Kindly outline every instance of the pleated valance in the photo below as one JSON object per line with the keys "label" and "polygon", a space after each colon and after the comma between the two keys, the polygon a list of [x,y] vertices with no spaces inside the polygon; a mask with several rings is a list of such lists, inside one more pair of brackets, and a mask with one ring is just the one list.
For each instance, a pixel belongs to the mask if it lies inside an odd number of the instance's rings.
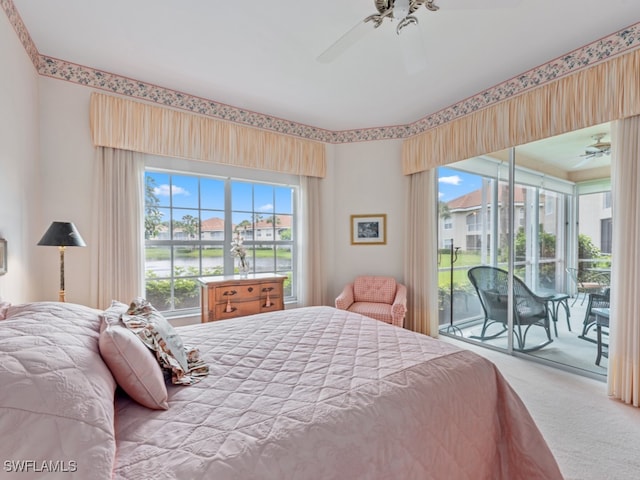
{"label": "pleated valance", "polygon": [[640,50],[635,50],[546,84],[417,135],[404,141],[402,155],[403,174],[407,175],[466,159],[602,123],[640,114]]}
{"label": "pleated valance", "polygon": [[125,98],[97,93],[91,95],[90,122],[91,133],[94,146],[100,146],[158,155],[198,160],[305,176],[324,177],[326,173],[326,161],[325,144],[209,118],[194,114],[134,101]]}

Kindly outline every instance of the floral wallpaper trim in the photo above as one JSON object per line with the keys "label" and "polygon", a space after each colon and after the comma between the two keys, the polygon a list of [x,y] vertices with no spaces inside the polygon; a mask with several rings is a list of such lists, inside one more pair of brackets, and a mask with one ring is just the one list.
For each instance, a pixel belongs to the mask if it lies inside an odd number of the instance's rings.
{"label": "floral wallpaper trim", "polygon": [[37,71],[39,71],[40,54],[17,10],[12,0],[0,0],[0,3],[16,33]]}
{"label": "floral wallpaper trim", "polygon": [[1,4],[31,59],[41,75],[144,100],[231,122],[322,142],[335,144],[377,140],[402,139],[416,135],[504,100],[629,51],[640,48],[640,22],[630,26],[519,75],[455,104],[406,125],[338,131],[331,131],[243,109],[151,84],[39,54],[24,24],[11,0],[0,0]]}

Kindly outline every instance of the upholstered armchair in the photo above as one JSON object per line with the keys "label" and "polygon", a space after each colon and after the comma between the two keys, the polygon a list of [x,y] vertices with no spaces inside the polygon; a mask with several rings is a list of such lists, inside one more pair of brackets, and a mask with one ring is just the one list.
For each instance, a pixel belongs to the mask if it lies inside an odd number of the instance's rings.
{"label": "upholstered armchair", "polygon": [[397,282],[393,277],[381,276],[358,276],[354,282],[346,285],[341,293],[335,300],[336,308],[354,312],[401,327],[403,327],[406,311],[407,291],[406,286]]}

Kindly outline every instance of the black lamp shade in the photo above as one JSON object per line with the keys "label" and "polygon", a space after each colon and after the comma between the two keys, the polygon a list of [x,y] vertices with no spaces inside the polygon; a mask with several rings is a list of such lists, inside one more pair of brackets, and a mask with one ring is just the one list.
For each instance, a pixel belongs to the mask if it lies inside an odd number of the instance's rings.
{"label": "black lamp shade", "polygon": [[86,244],[73,223],[69,222],[53,222],[38,243],[38,245],[45,246],[72,246],[85,247]]}

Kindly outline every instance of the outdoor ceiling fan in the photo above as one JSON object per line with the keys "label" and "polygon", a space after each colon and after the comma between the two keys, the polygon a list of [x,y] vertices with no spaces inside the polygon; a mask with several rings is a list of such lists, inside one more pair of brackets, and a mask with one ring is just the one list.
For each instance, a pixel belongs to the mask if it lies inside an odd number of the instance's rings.
{"label": "outdoor ceiling fan", "polygon": [[[417,26],[419,21],[415,13],[423,5],[429,12],[436,12],[440,9],[435,0],[373,0],[377,12],[364,18],[342,36],[316,58],[320,63],[330,63],[347,50],[369,32],[380,27],[385,21],[397,23],[395,31],[400,37],[404,36],[406,27],[413,25]],[[515,7],[523,0],[485,0],[481,2],[477,0],[436,0],[446,9],[471,9],[503,7]],[[415,43],[415,38],[410,41]]]}
{"label": "outdoor ceiling fan", "polygon": [[600,133],[592,136],[594,141],[596,142],[586,147],[585,153],[580,156],[585,158],[579,162],[573,167],[578,168],[583,166],[587,164],[592,160],[604,156],[610,155],[611,151],[611,143],[603,141],[603,138],[608,134],[604,133]]}

